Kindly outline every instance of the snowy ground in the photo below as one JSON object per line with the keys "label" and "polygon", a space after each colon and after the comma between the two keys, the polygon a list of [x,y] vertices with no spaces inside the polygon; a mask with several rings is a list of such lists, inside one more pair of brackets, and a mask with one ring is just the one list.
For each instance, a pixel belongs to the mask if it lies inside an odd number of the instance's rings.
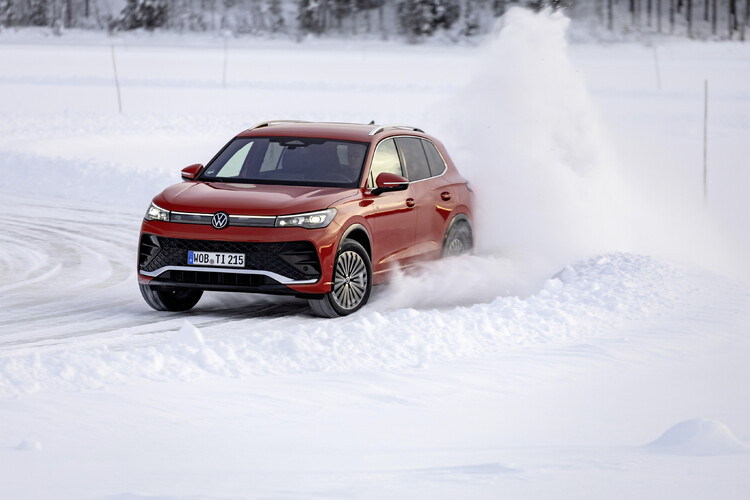
{"label": "snowy ground", "polygon": [[[240,498],[747,498],[750,494],[750,335],[749,208],[750,46],[657,40],[654,45],[564,45],[564,20],[512,12],[498,38],[484,47],[230,41],[225,78],[223,40],[210,38],[142,37],[114,39],[80,34],[52,40],[23,33],[0,33],[0,496],[4,498],[211,499]],[[178,178],[180,167],[208,159],[232,135],[259,120],[286,118],[416,123],[441,138],[483,197],[479,255],[437,264],[376,291],[371,304],[351,318],[314,319],[302,301],[209,293],[193,312],[181,314],[155,313],[141,299],[134,281],[138,226],[151,195]],[[709,79],[709,196],[705,209],[702,192],[703,84]],[[121,85],[123,114],[119,114],[112,65],[112,41]]]}

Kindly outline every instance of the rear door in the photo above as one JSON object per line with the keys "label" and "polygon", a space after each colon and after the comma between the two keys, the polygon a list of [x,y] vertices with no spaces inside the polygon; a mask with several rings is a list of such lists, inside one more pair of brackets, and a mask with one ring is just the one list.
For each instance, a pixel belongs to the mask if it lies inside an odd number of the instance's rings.
{"label": "rear door", "polygon": [[433,145],[427,140],[415,137],[397,137],[396,142],[400,156],[410,182],[410,197],[414,200],[416,212],[416,222],[414,246],[414,254],[427,258],[436,258],[440,256],[447,219],[455,206],[450,191],[447,187],[447,182],[442,175],[445,169],[445,164]]}

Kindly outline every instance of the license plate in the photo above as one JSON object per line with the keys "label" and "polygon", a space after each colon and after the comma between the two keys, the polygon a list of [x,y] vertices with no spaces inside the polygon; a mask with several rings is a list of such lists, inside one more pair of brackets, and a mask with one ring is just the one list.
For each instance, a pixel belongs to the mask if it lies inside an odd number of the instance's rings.
{"label": "license plate", "polygon": [[239,253],[202,252],[198,251],[188,251],[188,265],[207,266],[234,267],[245,267],[245,254]]}

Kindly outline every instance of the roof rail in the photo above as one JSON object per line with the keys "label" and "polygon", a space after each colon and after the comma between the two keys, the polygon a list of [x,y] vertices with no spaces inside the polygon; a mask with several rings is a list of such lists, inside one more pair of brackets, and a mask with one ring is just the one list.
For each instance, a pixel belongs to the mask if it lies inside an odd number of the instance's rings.
{"label": "roof rail", "polygon": [[294,123],[310,123],[305,121],[299,120],[272,120],[268,121],[260,122],[247,130],[252,130],[264,127],[267,127],[275,124]]}
{"label": "roof rail", "polygon": [[425,132],[421,129],[415,127],[407,125],[402,125],[393,124],[389,125],[385,125],[379,126],[370,131],[369,135],[372,136],[385,130],[394,128],[397,129],[410,130],[422,133]]}

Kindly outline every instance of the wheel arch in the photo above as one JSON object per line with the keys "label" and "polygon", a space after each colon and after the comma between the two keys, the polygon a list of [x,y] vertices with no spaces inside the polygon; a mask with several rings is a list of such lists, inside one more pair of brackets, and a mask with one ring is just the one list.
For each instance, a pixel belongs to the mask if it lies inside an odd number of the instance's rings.
{"label": "wheel arch", "polygon": [[340,248],[344,241],[348,239],[351,239],[361,244],[367,252],[371,260],[372,258],[372,247],[370,234],[362,224],[354,223],[347,228],[343,233],[339,241],[338,247]]}
{"label": "wheel arch", "polygon": [[471,241],[471,245],[473,249],[475,242],[474,234],[474,230],[469,216],[464,213],[456,213],[452,218],[448,224],[444,233],[442,244],[443,249],[451,230],[458,224],[464,223],[468,225],[470,233]]}

